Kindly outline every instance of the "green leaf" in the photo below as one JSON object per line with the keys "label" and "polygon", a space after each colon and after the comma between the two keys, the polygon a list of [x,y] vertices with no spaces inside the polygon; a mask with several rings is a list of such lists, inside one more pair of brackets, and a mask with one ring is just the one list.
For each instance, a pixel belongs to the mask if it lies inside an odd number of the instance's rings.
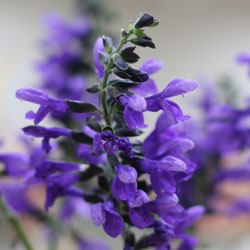
{"label": "green leaf", "polygon": [[149,37],[139,37],[131,39],[131,43],[132,43],[139,46],[144,47],[156,48],[155,45]]}
{"label": "green leaf", "polygon": [[155,18],[154,19],[154,23],[149,27],[156,27],[159,23],[159,19]]}
{"label": "green leaf", "polygon": [[95,85],[91,87],[85,90],[87,90],[87,92],[92,93],[97,93],[99,90],[99,85]]}
{"label": "green leaf", "polygon": [[96,203],[105,201],[99,196],[99,194],[88,192],[84,191],[83,196],[84,200],[87,202],[95,204]]}
{"label": "green leaf", "polygon": [[117,165],[119,163],[119,159],[114,155],[112,154],[108,154],[108,161],[111,166]]}
{"label": "green leaf", "polygon": [[117,98],[123,94],[125,93],[117,88],[110,86],[107,88],[107,93],[112,97],[116,99]]}
{"label": "green leaf", "polygon": [[125,88],[125,89],[134,87],[138,85],[138,83],[134,82],[132,82],[124,80],[113,80],[109,82],[109,86],[110,85],[114,87],[121,88]]}
{"label": "green leaf", "polygon": [[134,25],[135,28],[141,28],[150,26],[154,24],[154,17],[148,14],[143,14],[142,16],[138,18]]}
{"label": "green leaf", "polygon": [[103,175],[99,175],[98,180],[98,184],[101,189],[101,190],[110,191],[110,185],[107,177]]}
{"label": "green leaf", "polygon": [[136,63],[140,58],[137,54],[133,52],[135,50],[136,46],[131,46],[133,47],[128,47],[121,51],[120,54],[124,61],[125,61],[129,63]]}
{"label": "green leaf", "polygon": [[103,43],[104,47],[108,54],[111,54],[113,50],[113,42],[111,38],[107,36],[104,35],[102,38],[103,39]]}
{"label": "green leaf", "polygon": [[87,181],[89,180],[98,174],[102,173],[103,171],[103,169],[95,165],[90,165],[86,170],[80,173],[80,181]]}
{"label": "green leaf", "polygon": [[147,35],[145,34],[143,29],[137,28],[139,29],[134,29],[134,34],[138,37],[144,37]]}
{"label": "green leaf", "polygon": [[125,70],[126,71],[129,67],[129,66],[123,59],[119,54],[115,54],[113,57],[113,61],[116,67],[121,70]]}
{"label": "green leaf", "polygon": [[74,141],[79,143],[88,144],[92,145],[93,143],[93,138],[92,138],[80,131],[73,131],[72,130],[71,135]]}
{"label": "green leaf", "polygon": [[105,53],[103,51],[99,51],[98,54],[99,58],[103,65],[107,65],[109,60],[109,56]]}
{"label": "green leaf", "polygon": [[91,116],[93,117],[87,117],[86,120],[86,124],[92,129],[97,132],[102,132],[102,129],[98,121],[95,116]]}
{"label": "green leaf", "polygon": [[98,110],[98,108],[94,105],[90,103],[86,103],[78,101],[66,100],[67,104],[68,105],[71,112],[79,113],[94,112]]}
{"label": "green leaf", "polygon": [[120,128],[122,129],[119,129],[115,131],[115,135],[125,137],[132,137],[141,135],[143,132],[142,130],[138,129],[131,130],[124,128]]}

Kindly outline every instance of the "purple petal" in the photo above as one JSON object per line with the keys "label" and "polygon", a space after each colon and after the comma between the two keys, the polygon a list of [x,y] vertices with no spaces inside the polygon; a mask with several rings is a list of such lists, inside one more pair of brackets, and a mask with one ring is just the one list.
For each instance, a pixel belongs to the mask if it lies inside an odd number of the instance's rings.
{"label": "purple petal", "polygon": [[176,184],[174,179],[172,175],[165,171],[163,171],[157,168],[154,168],[151,170],[150,177],[152,185],[153,188],[156,193],[159,194],[163,193],[163,191],[167,193],[174,193],[176,190],[175,184]]}
{"label": "purple petal", "polygon": [[167,113],[170,112],[173,116],[173,117],[177,123],[178,119],[179,120],[183,121],[188,119],[191,117],[187,115],[183,115],[183,113],[180,107],[174,102],[167,99],[162,99],[161,102],[162,109]]}
{"label": "purple petal", "polygon": [[185,93],[192,91],[198,87],[198,83],[190,79],[182,79],[178,78],[173,80],[172,80],[162,92],[161,91],[162,98],[167,98],[179,95],[183,95]]}
{"label": "purple petal", "polygon": [[125,108],[124,113],[124,118],[129,129],[132,130],[136,128],[145,128],[148,126],[144,124],[144,119],[143,112],[139,112],[132,109],[127,105]]}
{"label": "purple petal", "polygon": [[146,193],[142,190],[138,190],[135,194],[133,198],[128,201],[129,207],[133,208],[137,207],[141,207],[144,204],[149,202],[150,200],[150,199]]}
{"label": "purple petal", "polygon": [[152,224],[154,221],[151,215],[150,211],[149,206],[143,205],[144,206],[134,208],[130,208],[129,212],[129,216],[131,221],[137,228],[142,229],[143,229],[148,226]]}
{"label": "purple petal", "polygon": [[99,203],[92,205],[91,210],[91,216],[94,224],[97,226],[104,224],[105,220],[105,212],[103,208],[103,204],[102,203]]}
{"label": "purple petal", "polygon": [[3,153],[1,154],[0,155],[0,162],[2,162],[4,164],[6,172],[10,175],[15,177],[22,176],[28,172],[30,168],[30,163],[29,158],[27,155],[20,153]]}
{"label": "purple petal", "polygon": [[118,164],[120,165],[116,165],[116,172],[119,179],[121,181],[125,183],[135,183],[137,178],[137,171],[132,167],[128,165],[124,165]]}
{"label": "purple petal", "polygon": [[103,227],[106,233],[110,236],[114,238],[115,238],[120,235],[122,231],[124,226],[124,222],[120,215],[115,211],[110,209],[110,210],[105,212],[105,221],[103,225]]}
{"label": "purple petal", "polygon": [[[48,106],[40,106],[40,107],[35,115],[34,124],[36,125],[40,123],[47,115],[51,110],[52,109]],[[27,117],[27,114],[26,115]]]}
{"label": "purple petal", "polygon": [[238,54],[236,58],[236,61],[240,63],[250,63],[250,53],[244,52],[242,52]]}
{"label": "purple petal", "polygon": [[54,174],[49,176],[47,180],[57,185],[62,188],[66,188],[78,182],[79,178],[80,177],[76,174],[72,173],[63,173],[59,174]]}
{"label": "purple petal", "polygon": [[100,60],[98,52],[100,51],[105,52],[106,52],[104,46],[103,47],[103,42],[102,37],[98,37],[95,43],[93,51],[94,62],[96,67],[95,70],[96,73],[98,74],[99,78],[103,78],[104,74],[104,68]]}
{"label": "purple petal", "polygon": [[139,112],[145,111],[147,104],[145,99],[143,99],[145,98],[139,95],[135,94],[133,96],[129,98],[128,106],[132,109]]}
{"label": "purple petal", "polygon": [[149,74],[150,75],[155,73],[159,71],[163,66],[163,62],[160,61],[160,60],[153,58],[149,58],[151,59],[146,60],[140,68],[140,70],[145,72]]}
{"label": "purple petal", "polygon": [[173,194],[163,194],[157,195],[156,199],[154,201],[155,208],[158,212],[160,211],[164,213],[165,212],[171,207],[172,207],[176,206],[178,202],[178,198],[176,194],[172,193]]}
{"label": "purple petal", "polygon": [[38,89],[30,88],[23,88],[16,91],[16,97],[19,99],[31,102],[42,105],[46,105],[48,104],[48,100],[49,98],[47,94],[43,91]]}
{"label": "purple petal", "polygon": [[160,160],[159,168],[160,166],[163,169],[170,171],[185,171],[187,168],[186,163],[181,160],[173,156],[166,156],[166,157]]}
{"label": "purple petal", "polygon": [[199,205],[191,207],[187,211],[187,216],[178,224],[178,228],[179,227],[184,229],[190,226],[195,223],[195,222],[201,218],[204,213],[205,209],[204,206]]}
{"label": "purple petal", "polygon": [[119,180],[120,179],[116,176],[115,176],[112,183],[112,190],[114,195],[117,200],[127,200],[131,198],[135,193],[137,189],[137,185],[135,181],[135,183],[125,183]]}
{"label": "purple petal", "polygon": [[134,90],[138,93],[143,96],[145,96],[149,94],[156,94],[158,92],[158,88],[157,85],[153,79],[149,78],[147,81],[140,83],[135,87],[133,87],[133,91]]}

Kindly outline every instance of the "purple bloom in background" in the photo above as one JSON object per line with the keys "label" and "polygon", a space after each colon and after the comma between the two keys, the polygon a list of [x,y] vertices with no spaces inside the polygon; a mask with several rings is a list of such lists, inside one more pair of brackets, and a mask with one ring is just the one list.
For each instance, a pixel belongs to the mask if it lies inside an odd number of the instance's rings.
{"label": "purple bloom in background", "polygon": [[104,47],[102,37],[98,37],[96,41],[94,46],[93,55],[95,66],[95,71],[98,75],[99,78],[103,78],[104,74],[104,67],[99,57],[99,51],[106,53],[106,51]]}
{"label": "purple bloom in background", "polygon": [[28,155],[21,153],[0,153],[0,162],[4,164],[5,171],[11,176],[13,177],[17,177],[22,176],[28,172],[30,168],[30,159]]}
{"label": "purple bloom in background", "polygon": [[40,105],[40,107],[37,112],[37,113],[32,112],[34,111],[29,111],[26,115],[27,120],[28,119],[34,119],[34,124],[38,124],[40,122],[45,118],[47,114],[53,111],[53,112],[58,113],[63,113],[65,112],[69,109],[65,101],[56,98],[52,98],[47,95],[44,91],[36,89],[30,88],[23,88],[25,89],[21,89],[17,90],[16,95],[17,98],[23,100],[30,102],[32,102]]}
{"label": "purple bloom in background", "polygon": [[120,215],[115,210],[112,202],[111,201],[107,201],[103,203],[99,203],[92,205],[91,212],[91,216],[94,223],[97,226],[103,225],[105,232],[109,235],[114,238],[121,234],[122,231],[124,226],[124,222]]}
{"label": "purple bloom in background", "polygon": [[[155,94],[158,92],[158,88],[156,83],[155,82],[152,78],[149,78],[148,80],[142,83],[139,83],[136,87],[132,88],[137,92],[143,96],[145,96],[149,94]],[[140,70],[145,72],[150,76],[153,74],[158,72],[163,67],[163,63],[159,60],[154,58],[150,58],[144,62],[140,68]]]}
{"label": "purple bloom in background", "polygon": [[249,68],[248,73],[250,77],[250,53],[248,52],[243,52],[239,53],[236,57],[236,61],[241,64],[246,64]]}
{"label": "purple bloom in background", "polygon": [[136,170],[132,167],[128,165],[123,165],[119,164],[115,166],[115,169],[116,175],[114,178],[112,184],[112,190],[115,197],[118,201],[131,199],[137,190],[137,184],[136,180],[137,178],[137,174]]}
{"label": "purple bloom in background", "polygon": [[130,97],[126,95],[122,95],[119,97],[119,101],[125,106],[124,113],[124,118],[129,129],[132,130],[136,128],[145,128],[148,126],[144,124],[144,120],[143,111],[145,111],[147,106],[147,104],[144,97],[143,97],[139,95],[135,94],[131,97]]}
{"label": "purple bloom in background", "polygon": [[63,136],[71,138],[71,131],[70,129],[57,127],[53,128],[47,128],[40,126],[28,126],[22,129],[26,135],[28,135],[39,138],[43,138],[42,143],[42,147],[44,151],[48,153],[51,149],[51,147],[49,143],[49,140],[52,138],[57,138],[61,136]]}
{"label": "purple bloom in background", "polygon": [[91,208],[90,204],[84,201],[82,197],[69,196],[67,197],[66,197],[60,209],[60,220],[66,221],[66,222],[70,220],[74,215],[76,215],[80,216],[85,219],[89,219],[90,218]]}
{"label": "purple bloom in background", "polygon": [[101,154],[101,153],[103,149],[109,154],[116,154],[118,150],[122,150],[125,154],[127,157],[131,158],[133,157],[132,146],[128,139],[129,138],[122,137],[118,137],[113,134],[110,130],[106,130],[101,133],[97,133],[94,138],[93,147],[93,151],[97,154]]}
{"label": "purple bloom in background", "polygon": [[84,239],[80,239],[78,240],[79,250],[110,250],[109,246],[105,243],[102,241],[96,239],[92,240],[88,239],[89,240]]}
{"label": "purple bloom in background", "polygon": [[26,195],[26,193],[27,189],[23,186],[21,182],[14,180],[1,180],[0,185],[0,195],[4,197],[4,198],[8,204],[15,212],[20,213],[28,213],[32,212],[35,208],[32,204],[28,199]]}
{"label": "purple bloom in background", "polygon": [[188,116],[184,116],[180,107],[174,102],[167,99],[174,96],[182,95],[185,93],[192,91],[197,88],[198,84],[194,81],[189,79],[173,79],[162,92],[146,98],[147,104],[147,111],[151,111],[156,112],[160,110],[162,110],[167,113],[171,113],[173,117],[176,122],[179,120],[185,120],[191,118]]}
{"label": "purple bloom in background", "polygon": [[47,39],[43,41],[44,45],[47,46],[51,45],[50,46],[54,45],[59,46],[65,48],[71,44],[73,39],[79,38],[83,37],[89,33],[91,26],[90,20],[83,16],[79,17],[71,23],[67,23],[62,17],[55,13],[48,13],[44,18],[44,24],[48,27],[48,31],[49,35]]}

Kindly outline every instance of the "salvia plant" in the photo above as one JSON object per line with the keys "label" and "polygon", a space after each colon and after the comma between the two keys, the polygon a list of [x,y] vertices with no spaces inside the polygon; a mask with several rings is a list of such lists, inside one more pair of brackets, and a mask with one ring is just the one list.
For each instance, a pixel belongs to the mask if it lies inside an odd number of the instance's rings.
{"label": "salvia plant", "polygon": [[[181,250],[194,249],[198,238],[187,233],[187,229],[201,217],[204,211],[203,206],[198,205],[186,206],[179,201],[180,186],[191,177],[197,165],[187,157],[187,152],[194,148],[194,143],[186,135],[180,124],[189,118],[171,98],[194,90],[198,86],[194,80],[180,78],[174,79],[159,93],[156,83],[151,76],[163,67],[163,63],[155,58],[148,59],[136,70],[132,65],[139,61],[140,57],[136,52],[136,46],[155,48],[154,41],[146,34],[146,29],[158,26],[159,20],[148,14],[143,14],[134,22],[130,23],[127,30],[121,29],[121,38],[117,46],[109,36],[99,37],[95,42],[93,52],[95,71],[97,77],[96,84],[86,88],[82,74],[84,65],[79,58],[79,45],[71,44],[72,40],[84,37],[87,32],[85,24],[79,23],[72,26],[64,25],[56,19],[50,20],[56,29],[56,35],[50,39],[58,49],[59,53],[50,57],[41,68],[44,75],[43,89],[25,88],[17,90],[16,98],[37,104],[39,108],[36,112],[28,111],[25,118],[33,120],[34,124],[23,128],[23,132],[29,136],[42,139],[41,146],[35,146],[24,138],[29,154],[12,153],[0,155],[0,160],[6,165],[3,174],[11,177],[11,185],[2,185],[1,192],[6,201],[14,210],[27,212],[46,224],[50,235],[51,250],[57,234],[62,230],[62,223],[75,211],[85,212],[91,203],[91,217],[95,226],[101,226],[110,237],[115,238],[121,235],[124,241],[123,249],[143,249],[151,247],[158,249],[174,249]],[[31,204],[24,195],[25,191],[38,183],[46,186],[45,212]],[[66,229],[76,241],[80,249],[109,249],[105,244],[83,238],[70,224]],[[9,211],[1,198],[0,209],[7,217],[27,249],[33,249],[19,222]],[[147,112],[161,112],[154,129],[144,141],[137,139],[146,127],[143,114]],[[48,128],[38,124],[50,113],[62,126]],[[59,197],[64,197],[60,207],[60,215],[53,218],[48,211]],[[52,153],[57,150],[53,139],[60,138],[59,144],[63,142],[64,154],[57,156]],[[143,230],[143,236],[137,233],[136,229]],[[47,94],[44,89],[49,90],[51,94]]]}

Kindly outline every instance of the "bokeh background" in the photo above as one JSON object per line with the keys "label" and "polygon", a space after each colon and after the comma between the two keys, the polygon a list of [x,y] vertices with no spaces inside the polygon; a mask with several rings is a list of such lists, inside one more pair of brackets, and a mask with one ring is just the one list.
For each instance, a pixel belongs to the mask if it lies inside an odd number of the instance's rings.
{"label": "bokeh background", "polygon": [[[249,30],[250,18],[250,0],[244,0],[158,0],[107,0],[106,7],[111,9],[115,15],[115,19],[109,25],[108,29],[114,34],[118,35],[121,27],[127,27],[128,20],[137,17],[139,12],[147,12],[159,18],[161,23],[158,28],[150,30],[150,34],[154,39],[157,50],[144,49],[142,60],[153,56],[163,61],[166,66],[155,77],[161,89],[172,79],[178,77],[192,78],[198,80],[205,76],[215,82],[224,75],[229,75],[236,83],[240,93],[245,95],[250,92],[249,81],[246,68],[235,64],[235,55],[241,51],[250,51],[250,34]],[[41,21],[46,12],[56,12],[62,15],[67,19],[73,19],[77,12],[77,1],[61,0],[24,0],[20,1],[10,0],[0,0],[0,136],[5,142],[5,149],[15,149],[20,147],[14,139],[18,129],[30,123],[24,119],[24,115],[30,105],[23,102],[20,106],[20,101],[15,99],[15,92],[18,88],[26,86],[35,86],[38,80],[38,76],[33,64],[42,57],[38,42],[45,33]],[[215,218],[215,221],[204,221],[208,226],[201,225],[201,230],[205,241],[213,242],[213,246],[207,249],[220,250],[226,249],[239,250],[250,250],[250,218],[243,217],[230,223],[226,218]],[[185,113],[196,115],[195,110],[190,110],[190,104],[197,94],[192,94],[192,98],[180,98]],[[147,117],[147,121],[150,125],[149,130],[153,127],[154,119]],[[0,249],[8,249],[7,245]],[[90,224],[89,229],[94,227]]]}

